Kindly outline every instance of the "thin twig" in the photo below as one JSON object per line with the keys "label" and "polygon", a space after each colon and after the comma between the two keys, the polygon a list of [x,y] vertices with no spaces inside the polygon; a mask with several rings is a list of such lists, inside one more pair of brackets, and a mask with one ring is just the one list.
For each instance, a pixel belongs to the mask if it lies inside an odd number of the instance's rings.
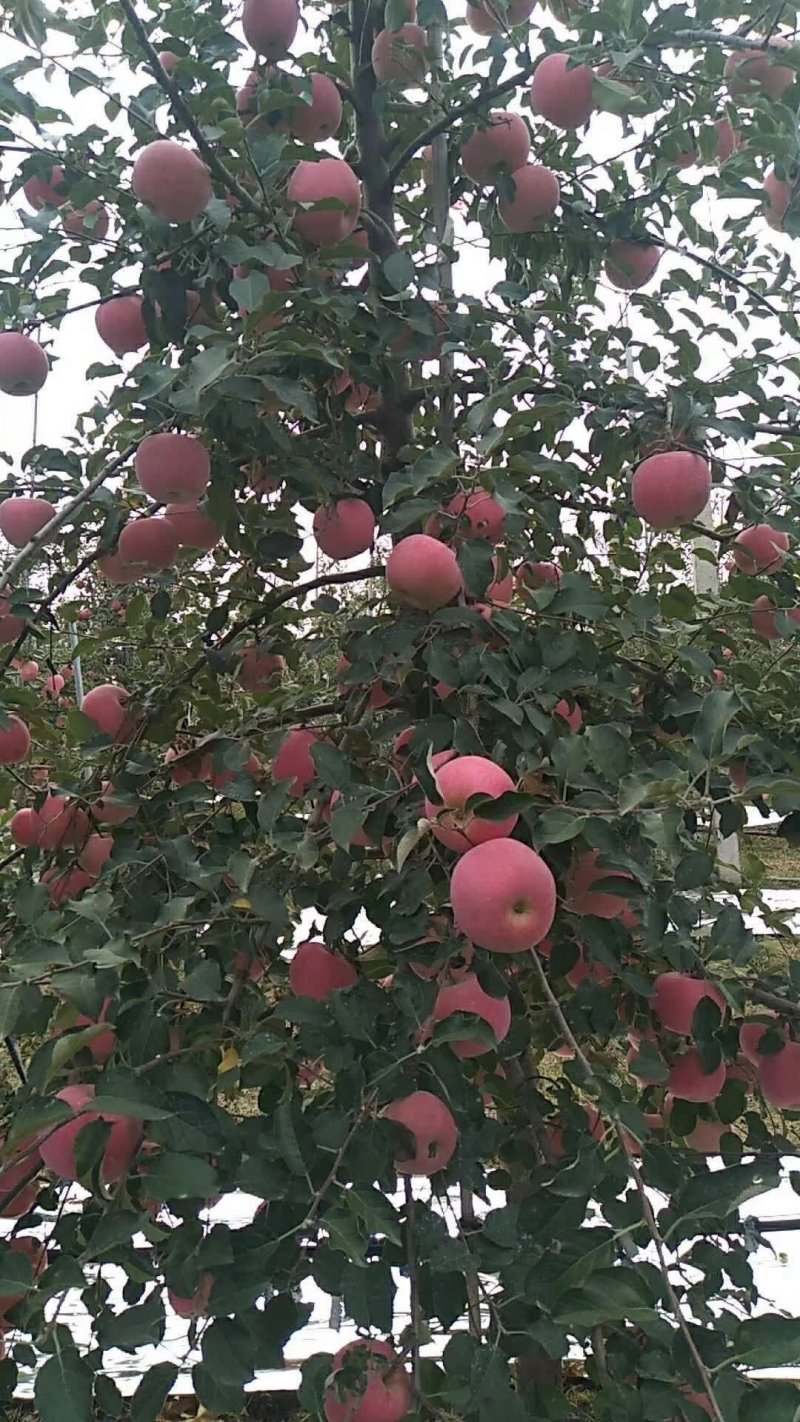
{"label": "thin twig", "polygon": [[[639,1195],[643,1219],[656,1251],[669,1305],[707,1396],[716,1422],[726,1422],[717,1401],[711,1376],[698,1350],[671,1279],[665,1245],[656,1221],[643,1178],[632,1153],[628,1139],[617,1114],[611,1112],[614,1128],[629,1170]],[[597,1082],[598,1078],[571,1029],[559,1002],[549,982],[540,957],[534,949],[531,955],[543,993],[566,1040],[589,1081]]]}
{"label": "thin twig", "polygon": [[0,577],[0,593],[10,586],[17,572],[23,567],[30,557],[34,555],[70,517],[75,511],[81,507],[102,484],[125,464],[141,443],[141,439],[137,439],[122,452],[118,457],[105,467],[49,520],[44,526],[13,558]]}
{"label": "thin twig", "polygon": [[174,112],[190,133],[210,169],[245,210],[264,221],[266,215],[263,209],[229,171],[203,134],[175,81],[166,72],[159,61],[157,52],[149,39],[144,23],[137,14],[133,0],[120,0],[121,7],[136,36],[139,45],[157,84],[162,88],[169,98]]}

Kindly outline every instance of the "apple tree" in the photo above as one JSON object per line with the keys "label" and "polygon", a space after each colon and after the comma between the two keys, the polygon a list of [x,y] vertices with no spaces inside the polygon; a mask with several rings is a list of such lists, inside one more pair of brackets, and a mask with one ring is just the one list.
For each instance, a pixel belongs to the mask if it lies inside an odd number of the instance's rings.
{"label": "apple tree", "polygon": [[[122,1415],[109,1356],[159,1343],[171,1311],[188,1321],[196,1396],[209,1412],[236,1415],[257,1372],[276,1367],[309,1315],[309,1286],[339,1298],[360,1342],[305,1362],[299,1407],[325,1422],[400,1422],[405,1416],[568,1418],[565,1378],[579,1370],[600,1422],[789,1422],[795,1390],[756,1373],[800,1361],[800,1323],[761,1298],[752,1257],[764,1240],[739,1209],[778,1183],[795,1147],[800,1106],[800,974],[755,939],[753,924],[786,933],[752,853],[737,874],[722,852],[755,810],[800,816],[797,696],[798,232],[795,9],[730,0],[693,7],[519,0],[243,0],[17,1],[0,5],[0,120],[7,244],[0,286],[0,369],[6,470],[0,490],[1,800],[0,1019],[19,1085],[3,1099],[0,1388],[6,1401],[33,1367],[40,1422]],[[131,1416],[155,1420],[178,1371],[173,1359],[142,1370]],[[238,1190],[260,1202],[240,1229],[208,1220],[210,1202]],[[88,1320],[80,1340],[64,1321],[67,1294]],[[77,384],[84,408],[63,421]]]}

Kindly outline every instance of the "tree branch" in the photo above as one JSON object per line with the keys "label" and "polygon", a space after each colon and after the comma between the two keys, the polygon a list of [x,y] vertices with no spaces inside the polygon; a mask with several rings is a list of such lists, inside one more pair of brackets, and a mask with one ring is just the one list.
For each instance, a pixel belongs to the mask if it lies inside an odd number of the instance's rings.
{"label": "tree branch", "polygon": [[450,110],[423,131],[403,149],[388,170],[388,181],[394,184],[406,166],[423,147],[430,143],[440,134],[444,133],[463,117],[483,110],[495,99],[513,91],[531,77],[534,68],[533,64],[518,71],[509,78],[490,89],[482,89],[479,94]]}
{"label": "tree branch", "polygon": [[230,172],[204,136],[175,81],[164,70],[158,58],[157,52],[149,39],[145,25],[136,12],[134,0],[120,0],[121,7],[134,33],[156,83],[164,90],[170,100],[174,112],[192,136],[200,152],[211,170],[219,180],[237,200],[243,209],[264,220],[265,214],[264,210]]}
{"label": "tree branch", "polygon": [[[639,1196],[643,1219],[656,1251],[667,1298],[676,1323],[684,1340],[710,1404],[715,1422],[726,1422],[716,1398],[711,1376],[698,1350],[671,1279],[665,1245],[658,1226],[640,1169],[632,1154],[626,1134],[616,1113],[611,1113],[615,1131]],[[564,1036],[589,1081],[598,1082],[596,1074],[572,1031],[548,979],[539,955],[534,948],[531,955],[543,993]]]}
{"label": "tree branch", "polygon": [[98,488],[126,462],[139,446],[142,439],[138,439],[126,448],[119,456],[103,469],[53,516],[49,521],[13,558],[0,577],[0,594],[9,587],[18,572],[32,555],[36,553],[70,517]]}

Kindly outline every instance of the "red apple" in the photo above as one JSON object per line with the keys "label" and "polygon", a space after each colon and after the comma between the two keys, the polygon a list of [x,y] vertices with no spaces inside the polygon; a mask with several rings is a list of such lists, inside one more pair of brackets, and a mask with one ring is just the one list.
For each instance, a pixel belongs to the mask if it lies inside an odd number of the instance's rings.
{"label": "red apple", "polygon": [[648,283],[658,267],[662,254],[662,248],[643,241],[628,241],[617,238],[609,247],[604,260],[604,272],[610,284],[619,290],[627,292],[641,289]]}
{"label": "red apple", "polygon": [[271,61],[284,59],[295,37],[299,21],[299,8],[297,0],[244,0],[242,15],[242,25],[246,41],[258,54]]}
{"label": "red apple", "polygon": [[425,28],[413,23],[406,23],[397,30],[382,29],[376,34],[371,53],[372,68],[379,83],[397,82],[404,86],[417,86],[424,81],[428,65],[428,38]]}
{"label": "red apple", "polygon": [[517,814],[512,814],[501,821],[491,821],[481,817],[480,809],[474,812],[465,809],[466,802],[475,794],[486,794],[495,799],[515,789],[514,782],[505,770],[489,759],[481,756],[456,756],[440,766],[434,774],[443,804],[438,806],[426,798],[424,806],[425,815],[433,824],[433,834],[442,843],[457,853],[464,853],[473,846],[496,838],[506,838],[513,832],[518,818]]}
{"label": "red apple", "polygon": [[343,498],[330,505],[320,506],[315,512],[313,522],[313,533],[318,546],[325,555],[338,561],[347,560],[371,549],[375,538],[376,522],[372,509],[364,500],[357,498]]}
{"label": "red apple", "polygon": [[193,151],[172,140],[158,138],[139,152],[132,170],[132,186],[136,197],[166,223],[183,223],[193,221],[202,214],[212,197],[212,186],[209,170],[201,158]]}
{"label": "red apple", "polygon": [[142,313],[143,303],[142,297],[137,295],[125,295],[110,298],[98,306],[95,316],[96,329],[101,339],[115,355],[120,356],[137,351],[147,344],[149,340]]}
{"label": "red apple", "polygon": [[358,975],[355,966],[346,959],[331,952],[322,942],[308,941],[298,946],[292,959],[289,972],[290,987],[296,996],[326,1002],[333,991],[352,986],[357,980]]}
{"label": "red apple", "polygon": [[222,532],[219,526],[207,515],[198,510],[192,503],[168,503],[164,512],[164,519],[172,528],[181,547],[207,552],[214,548],[220,540]]}
{"label": "red apple", "polygon": [[134,1118],[118,1116],[112,1113],[97,1113],[86,1109],[95,1097],[95,1087],[90,1084],[76,1084],[64,1088],[56,1094],[56,1099],[64,1101],[77,1113],[74,1118],[43,1137],[40,1144],[40,1153],[45,1166],[63,1180],[77,1180],[78,1174],[75,1159],[75,1150],[79,1134],[89,1122],[99,1119],[111,1123],[111,1132],[104,1151],[101,1169],[102,1178],[107,1185],[116,1184],[128,1171],[139,1150],[142,1139],[142,1123]]}
{"label": "red apple", "polygon": [[13,396],[27,396],[37,393],[43,386],[49,373],[49,362],[46,353],[34,340],[20,332],[5,331],[0,334],[0,391]]}
{"label": "red apple", "polygon": [[162,503],[172,502],[197,504],[204,494],[210,479],[211,467],[209,454],[199,440],[190,435],[171,432],[161,432],[144,438],[136,451],[135,464],[137,478],[143,490],[153,499]]}
{"label": "red apple", "polygon": [[595,108],[593,97],[593,74],[591,68],[583,64],[569,65],[569,55],[562,53],[552,53],[544,56],[539,62],[534,73],[530,88],[530,100],[533,111],[557,127],[567,130],[579,128],[588,122]]}
{"label": "red apple", "polygon": [[482,185],[493,183],[501,173],[514,173],[523,168],[527,161],[530,149],[530,136],[526,123],[519,114],[503,110],[491,111],[484,125],[476,127],[461,149],[461,163],[468,177]]}
{"label": "red apple", "polygon": [[43,827],[41,819],[37,811],[31,808],[21,808],[15,812],[8,824],[9,831],[16,844],[22,847],[30,847],[38,844]]}
{"label": "red apple", "polygon": [[294,137],[306,143],[317,143],[332,137],[337,133],[342,121],[342,101],[337,86],[331,78],[321,72],[310,75],[311,83],[311,100],[310,104],[299,98],[289,113],[289,130]]}
{"label": "red apple", "polygon": [[135,574],[145,575],[158,572],[174,565],[178,554],[178,539],[174,527],[167,519],[157,516],[148,516],[126,524],[119,535],[118,546],[118,556],[122,564]]}
{"label": "red apple", "polygon": [[757,1063],[758,1082],[764,1098],[772,1105],[781,1109],[800,1110],[800,1043],[789,1040],[779,1053],[767,1056],[760,1056]]}
{"label": "red apple", "polygon": [[691,1048],[673,1061],[670,1067],[667,1085],[669,1090],[674,1097],[692,1102],[705,1103],[712,1101],[719,1096],[725,1084],[727,1073],[725,1063],[721,1062],[718,1067],[708,1073],[704,1070],[700,1053],[695,1048]]}
{"label": "red apple", "polygon": [[297,797],[302,796],[316,776],[316,770],[311,754],[311,749],[317,742],[317,737],[311,732],[301,728],[294,728],[284,739],[272,763],[272,775],[275,782],[289,781],[288,794]]}
{"label": "red apple", "polygon": [[25,760],[30,751],[31,739],[27,726],[17,716],[10,715],[5,717],[6,725],[0,727],[0,765],[18,764]]}
{"label": "red apple", "polygon": [[[413,1390],[408,1372],[389,1343],[374,1339],[357,1339],[338,1351],[333,1360],[331,1380],[325,1389],[323,1403],[326,1422],[400,1422],[413,1408]],[[347,1363],[348,1376],[358,1371],[358,1380],[351,1391],[337,1381],[337,1373]],[[364,1370],[355,1370],[350,1360],[353,1353],[358,1354]]]}
{"label": "red apple", "polygon": [[[361,209],[361,190],[359,180],[350,165],[340,158],[325,157],[316,161],[302,161],[295,168],[288,182],[286,195],[289,203],[295,205],[294,227],[312,246],[335,245],[350,235],[356,227]],[[314,205],[323,201],[336,201],[338,205],[334,208],[315,209]]]}
{"label": "red apple", "polygon": [[459,859],[452,874],[450,888],[453,913],[457,928],[476,945],[492,952],[515,953],[531,950],[546,936],[554,919],[556,903],[556,885],[549,868],[535,851],[517,840],[494,839],[472,848]]}
{"label": "red apple", "polygon": [[463,589],[463,580],[453,549],[426,534],[413,534],[404,538],[393,549],[386,563],[386,583],[403,603],[420,610],[433,611],[452,601]]}
{"label": "red apple", "polygon": [[[471,1013],[479,1017],[490,1026],[498,1043],[506,1037],[511,1025],[511,1005],[508,997],[494,997],[485,992],[475,974],[469,973],[459,981],[442,987],[437,996],[433,1013],[434,1024],[442,1021],[456,1013]],[[449,1045],[456,1056],[463,1059],[476,1057],[492,1049],[481,1041],[466,1037],[458,1040],[450,1040]]]}
{"label": "red apple", "polygon": [[100,684],[85,694],[81,707],[82,713],[93,721],[99,731],[111,737],[118,743],[124,743],[130,740],[136,728],[136,724],[129,716],[126,709],[126,704],[130,699],[130,693],[123,688],[112,684]]}
{"label": "red apple", "polygon": [[506,228],[513,234],[521,234],[540,230],[551,221],[560,200],[560,187],[558,179],[551,169],[542,165],[529,163],[513,172],[511,176],[514,186],[513,198],[501,197],[498,204],[498,212]]}
{"label": "red apple", "polygon": [[383,1111],[383,1116],[404,1126],[414,1140],[414,1154],[399,1153],[395,1160],[395,1168],[399,1174],[429,1176],[445,1168],[455,1151],[459,1133],[456,1123],[449,1109],[439,1097],[425,1090],[414,1092],[387,1105]]}
{"label": "red apple", "polygon": [[707,462],[701,455],[688,451],[672,450],[649,456],[636,467],[632,483],[632,501],[637,514],[651,527],[658,530],[676,528],[697,518],[708,502],[712,485],[711,471]]}
{"label": "red apple", "polygon": [[652,1010],[663,1027],[682,1036],[690,1036],[695,1012],[700,1002],[706,998],[716,1003],[724,1016],[726,1009],[725,997],[715,985],[703,979],[694,978],[679,972],[666,972],[657,976],[654,982],[654,993],[650,1003]]}
{"label": "red apple", "polygon": [[279,680],[286,666],[285,659],[279,654],[271,652],[260,643],[249,643],[240,649],[237,677],[240,684],[247,691],[255,694],[268,692]]}
{"label": "red apple", "polygon": [[748,527],[738,534],[733,545],[733,558],[738,569],[747,574],[753,575],[777,572],[783,565],[789,546],[789,538],[787,534],[766,523]]}

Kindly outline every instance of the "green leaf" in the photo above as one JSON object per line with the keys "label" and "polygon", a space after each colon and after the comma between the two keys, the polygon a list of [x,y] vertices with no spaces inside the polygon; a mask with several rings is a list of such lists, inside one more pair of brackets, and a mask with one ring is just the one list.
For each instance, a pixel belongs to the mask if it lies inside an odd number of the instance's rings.
{"label": "green leaf", "polygon": [[216,1170],[204,1159],[195,1155],[164,1151],[147,1162],[142,1171],[146,1181],[148,1195],[159,1201],[166,1201],[171,1199],[192,1198],[209,1199],[218,1192],[218,1179]]}
{"label": "green leaf", "polygon": [[343,1273],[342,1287],[345,1310],[358,1326],[365,1328],[374,1328],[383,1333],[391,1333],[395,1289],[390,1266],[386,1260],[376,1260],[363,1265],[348,1263]]}
{"label": "green leaf", "polygon": [[240,1388],[252,1380],[254,1372],[254,1340],[243,1325],[230,1318],[216,1318],[203,1334],[202,1349],[203,1363],[216,1380],[224,1386]]}
{"label": "green leaf", "polygon": [[677,889],[685,891],[697,888],[708,882],[713,872],[715,861],[714,856],[704,851],[692,851],[683,858],[675,868],[674,881]]}
{"label": "green leaf", "polygon": [[[80,1357],[74,1346],[64,1346],[63,1341],[59,1341],[57,1351],[43,1364],[36,1377],[34,1396],[40,1422],[89,1422],[93,1415],[92,1399],[93,1375],[88,1363]],[[63,1339],[63,1334],[59,1334],[59,1340]]]}
{"label": "green leaf", "polygon": [[141,1379],[132,1397],[130,1412],[131,1422],[156,1422],[161,1413],[165,1401],[171,1390],[178,1375],[178,1367],[171,1362],[161,1362],[149,1367]]}
{"label": "green leaf", "polygon": [[776,1314],[765,1314],[741,1322],[733,1338],[733,1348],[736,1361],[749,1368],[774,1368],[800,1364],[800,1319],[784,1317]]}
{"label": "green leaf", "polygon": [[581,834],[585,823],[585,816],[567,809],[553,809],[544,812],[535,823],[534,837],[537,845],[555,844],[570,840]]}
{"label": "green leaf", "polygon": [[720,755],[723,749],[724,732],[730,721],[740,708],[741,703],[736,693],[729,690],[718,689],[708,693],[704,698],[694,731],[694,740],[701,752],[710,759]]}
{"label": "green leaf", "polygon": [[655,1299],[651,1295],[643,1274],[624,1267],[597,1270],[579,1289],[570,1290],[560,1298],[555,1315],[555,1320],[569,1327],[589,1328],[601,1323],[622,1320],[630,1322],[653,1322],[657,1316]]}
{"label": "green leaf", "polygon": [[413,463],[392,472],[383,485],[382,499],[384,512],[388,512],[404,498],[421,493],[423,489],[439,483],[451,475],[458,468],[459,458],[455,452],[443,446],[438,446],[427,450]]}
{"label": "green leaf", "polygon": [[415,275],[415,263],[407,252],[400,250],[392,253],[381,265],[381,271],[388,285],[394,290],[399,292],[405,290],[413,283]]}

